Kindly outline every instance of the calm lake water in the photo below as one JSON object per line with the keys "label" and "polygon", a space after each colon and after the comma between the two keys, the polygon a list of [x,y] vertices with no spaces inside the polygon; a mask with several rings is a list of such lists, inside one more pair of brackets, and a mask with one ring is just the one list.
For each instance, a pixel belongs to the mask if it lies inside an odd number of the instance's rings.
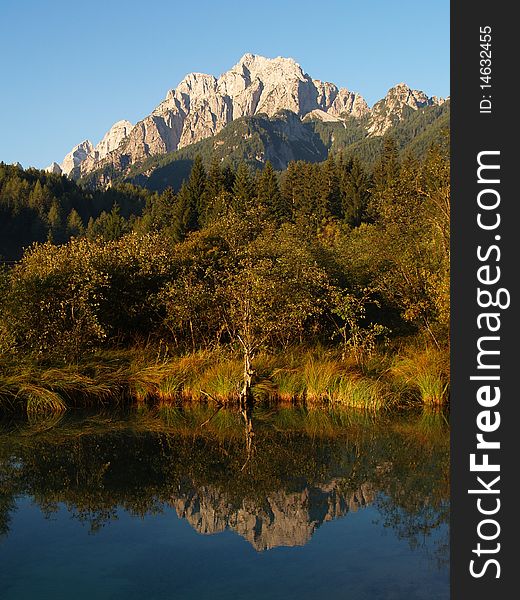
{"label": "calm lake water", "polygon": [[262,408],[253,412],[251,436],[240,413],[200,407],[131,413],[74,414],[28,422],[0,422],[0,596],[5,600],[76,599],[315,599],[326,597],[356,600],[449,599],[448,545],[449,523],[449,434],[443,414],[421,413],[374,417],[356,413]]}

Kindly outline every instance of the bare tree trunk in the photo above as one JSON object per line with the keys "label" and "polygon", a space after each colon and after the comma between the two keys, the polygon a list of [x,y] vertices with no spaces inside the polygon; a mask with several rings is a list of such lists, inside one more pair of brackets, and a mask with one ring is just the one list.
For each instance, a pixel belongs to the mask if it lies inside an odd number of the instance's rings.
{"label": "bare tree trunk", "polygon": [[246,459],[241,469],[243,471],[249,463],[253,454],[254,447],[253,442],[254,434],[253,430],[252,411],[252,405],[244,407],[241,411],[244,420],[245,430],[245,443]]}
{"label": "bare tree trunk", "polygon": [[251,362],[252,360],[252,354],[250,348],[245,344],[243,344],[244,356],[243,385],[239,397],[240,407],[241,411],[244,411],[251,407],[253,403],[252,388],[252,382],[254,373]]}
{"label": "bare tree trunk", "polygon": [[195,352],[195,342],[193,326],[192,320],[190,318],[189,323],[191,336],[192,346],[192,350],[194,354]]}

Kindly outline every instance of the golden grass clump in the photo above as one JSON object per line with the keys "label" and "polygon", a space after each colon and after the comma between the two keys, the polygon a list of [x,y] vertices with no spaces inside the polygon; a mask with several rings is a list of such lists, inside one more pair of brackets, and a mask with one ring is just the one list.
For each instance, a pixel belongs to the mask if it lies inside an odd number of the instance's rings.
{"label": "golden grass clump", "polygon": [[417,392],[424,404],[433,405],[439,405],[447,402],[449,390],[449,356],[448,352],[429,346],[422,348],[410,348],[402,355],[397,355],[391,370],[392,376]]}

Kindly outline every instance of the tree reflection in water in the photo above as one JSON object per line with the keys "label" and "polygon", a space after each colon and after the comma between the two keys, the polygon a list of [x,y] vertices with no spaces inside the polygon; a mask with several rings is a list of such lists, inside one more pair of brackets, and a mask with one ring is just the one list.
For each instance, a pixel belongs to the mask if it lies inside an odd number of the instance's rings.
{"label": "tree reflection in water", "polygon": [[[110,413],[71,415],[41,421],[3,423],[0,445],[0,535],[9,535],[10,519],[17,497],[28,496],[49,516],[62,504],[76,518],[88,524],[93,533],[111,521],[121,509],[134,516],[155,514],[170,506],[200,534],[211,534],[228,529],[242,535],[258,552],[280,546],[300,546],[306,544],[320,525],[372,504],[378,509],[382,522],[415,547],[423,545],[432,532],[449,521],[449,436],[444,415],[437,413],[373,416],[343,411],[308,410],[293,408],[258,408],[245,414],[224,409],[217,411],[202,406],[189,408],[164,407],[158,410],[122,414]],[[448,545],[443,540],[434,559],[446,562]]]}

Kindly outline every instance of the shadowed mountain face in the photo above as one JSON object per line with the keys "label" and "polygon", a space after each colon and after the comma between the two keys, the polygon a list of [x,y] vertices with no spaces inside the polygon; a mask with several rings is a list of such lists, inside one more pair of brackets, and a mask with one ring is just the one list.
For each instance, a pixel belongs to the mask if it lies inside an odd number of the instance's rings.
{"label": "shadowed mountain face", "polygon": [[169,414],[72,417],[63,418],[59,423],[5,424],[0,446],[1,495],[0,500],[0,534],[9,535],[11,515],[18,497],[30,497],[49,516],[63,503],[71,515],[89,524],[92,532],[109,523],[122,510],[139,517],[172,510],[201,534],[211,535],[228,530],[238,533],[258,551],[305,545],[322,524],[342,518],[369,505],[379,509],[385,522],[413,544],[448,520],[449,438],[441,415],[416,415],[371,420],[361,416],[332,413],[308,414],[301,411],[286,411],[253,420],[254,437],[246,444],[240,415],[222,411],[205,426],[208,415],[199,409],[195,413],[184,410]]}

